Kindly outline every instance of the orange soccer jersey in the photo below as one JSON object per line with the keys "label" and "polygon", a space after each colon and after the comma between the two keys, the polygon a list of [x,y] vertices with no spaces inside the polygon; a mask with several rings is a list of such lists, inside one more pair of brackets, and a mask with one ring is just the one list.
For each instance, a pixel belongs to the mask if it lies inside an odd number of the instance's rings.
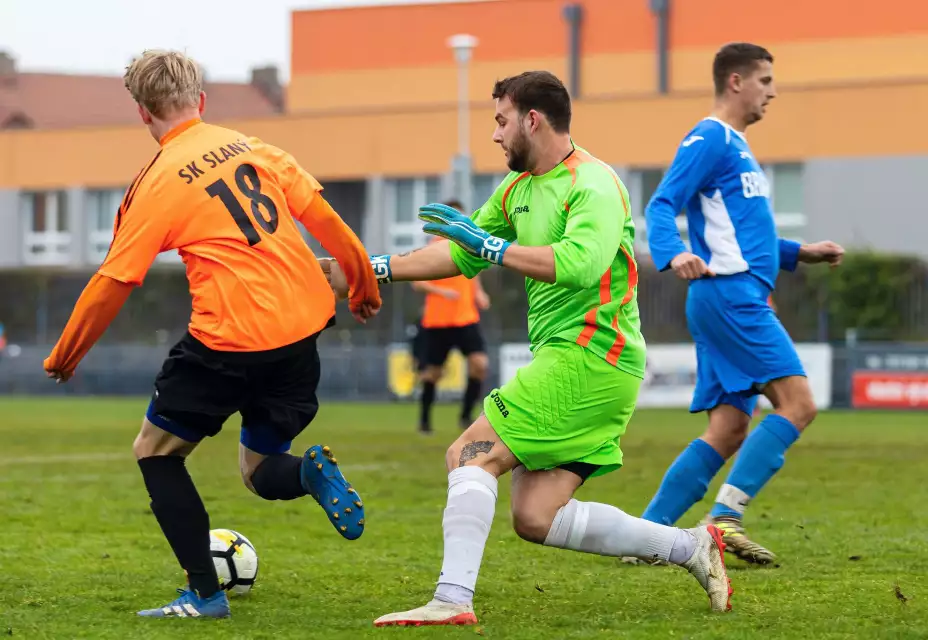
{"label": "orange soccer jersey", "polygon": [[323,329],[335,314],[335,299],[320,266],[302,236],[296,222],[300,220],[335,258],[351,255],[345,274],[376,294],[376,282],[359,241],[321,196],[322,186],[283,151],[235,131],[193,120],[178,126],[161,139],[161,150],[138,175],[124,197],[115,222],[113,243],[98,274],[128,284],[139,285],[159,252],[177,249],[185,265],[193,303],[189,332],[207,347],[221,351],[264,351],[291,344]]}
{"label": "orange soccer jersey", "polygon": [[423,316],[421,324],[423,328],[445,328],[466,326],[479,322],[479,311],[475,301],[476,283],[465,276],[461,275],[449,278],[432,281],[435,286],[455,291],[459,296],[455,299],[449,299],[438,294],[426,293]]}

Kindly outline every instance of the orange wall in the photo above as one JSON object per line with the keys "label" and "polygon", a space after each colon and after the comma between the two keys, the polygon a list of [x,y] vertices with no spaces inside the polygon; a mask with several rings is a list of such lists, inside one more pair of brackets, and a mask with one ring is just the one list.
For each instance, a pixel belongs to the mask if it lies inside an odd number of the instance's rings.
{"label": "orange wall", "polygon": [[[484,101],[495,79],[530,68],[548,68],[566,78],[567,30],[561,14],[564,0],[497,0],[488,2],[293,12],[292,82],[288,92],[288,108],[292,111],[426,104],[456,99],[455,64],[444,40],[453,33],[468,32],[480,38],[472,62],[471,99]],[[711,61],[716,49],[725,42],[738,39],[757,41],[774,50],[781,86],[869,79],[928,77],[928,4],[917,0],[884,0],[878,3],[854,3],[853,11],[845,0],[778,0],[775,6],[731,0],[674,1],[670,37],[672,48],[671,76],[673,90],[709,89]],[[581,0],[585,10],[582,40],[582,96],[653,93],[656,85],[655,22],[644,0]]]}
{"label": "orange wall", "polygon": [[[913,83],[885,83],[881,86],[804,89],[785,93],[770,106],[767,118],[748,132],[755,153],[761,161],[791,160],[819,157],[910,154],[928,154],[928,127],[914,126],[928,110],[928,81]],[[310,171],[322,179],[360,178],[375,174],[394,176],[446,173],[456,144],[456,116],[453,104],[444,104],[426,111],[381,111],[355,114],[299,115],[227,124],[287,149]],[[49,132],[11,131],[0,133],[0,187],[48,188],[73,185],[106,186],[125,185],[157,148],[142,127]],[[604,160],[617,165],[660,166],[669,163],[681,137],[710,107],[706,95],[691,93],[668,99],[656,97],[583,101],[576,104],[573,132],[576,141]],[[487,102],[472,113],[472,146],[477,171],[486,172],[505,170],[501,153],[491,141],[493,106]]]}
{"label": "orange wall", "polygon": [[[772,105],[767,120],[749,131],[755,153],[766,161],[852,155],[928,154],[928,128],[917,126],[928,110],[928,4],[918,0],[883,0],[877,4],[841,0],[778,0],[775,6],[729,0],[679,0],[673,1],[671,71],[673,94],[655,95],[654,21],[644,0],[582,0],[585,7],[582,68],[583,96],[574,104],[574,134],[577,141],[605,160],[618,165],[655,166],[668,163],[681,135],[711,106],[710,70],[713,53],[721,43],[737,38],[762,42],[774,51],[780,96]],[[287,116],[228,124],[288,149],[311,171],[323,179],[446,173],[456,144],[456,73],[444,39],[464,30],[481,38],[471,69],[472,145],[477,171],[503,170],[502,156],[489,139],[493,128],[490,90],[496,78],[528,68],[544,68],[566,75],[566,28],[560,15],[565,0],[489,0],[485,2],[297,12],[293,14],[292,82],[287,92],[293,112]],[[124,186],[157,149],[147,133],[138,127],[107,127],[62,131],[0,131],[0,187]]]}

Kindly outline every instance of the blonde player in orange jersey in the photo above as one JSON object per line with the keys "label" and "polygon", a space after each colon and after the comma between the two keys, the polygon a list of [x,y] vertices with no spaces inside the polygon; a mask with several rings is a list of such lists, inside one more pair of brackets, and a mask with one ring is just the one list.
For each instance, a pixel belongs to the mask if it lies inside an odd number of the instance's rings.
{"label": "blonde player in orange jersey", "polygon": [[[489,308],[490,300],[477,277],[471,279],[461,275],[434,281],[412,282],[412,288],[425,294],[425,303],[417,340],[418,346],[416,357],[421,385],[419,432],[426,434],[432,433],[431,410],[436,394],[436,386],[442,377],[444,364],[451,350],[457,348],[467,360],[467,383],[462,401],[459,425],[464,430],[473,422],[472,413],[488,371],[488,359],[485,342],[479,324],[481,311]],[[463,211],[460,201],[450,200],[444,204]],[[443,239],[434,238],[431,242],[448,242]]]}
{"label": "blonde player in orange jersey", "polygon": [[242,413],[240,468],[246,487],[265,500],[290,500],[311,494],[325,510],[331,523],[348,540],[361,536],[364,523],[363,503],[341,473],[328,447],[312,446],[302,457],[289,454],[291,442],[313,419],[318,409],[316,390],[320,374],[316,336],[334,321],[335,299],[318,262],[302,237],[298,221],[334,256],[350,282],[350,310],[361,323],[376,314],[382,303],[366,249],[321,195],[322,186],[286,152],[239,132],[202,122],[206,99],[200,67],[180,52],[146,51],[128,67],[124,80],[142,120],[161,147],[129,187],[116,216],[113,239],[108,255],[81,295],[58,343],[44,364],[49,377],[64,383],[111,322],[160,252],[177,249],[185,264],[193,304],[189,330],[172,349],[155,381],[152,399],[133,448],[157,519],[190,583],[177,599],[164,606],[138,612],[149,617],[229,617],[230,611],[225,592],[220,587],[210,553],[209,516],[185,466],[185,459],[204,437],[215,436],[232,413]]}

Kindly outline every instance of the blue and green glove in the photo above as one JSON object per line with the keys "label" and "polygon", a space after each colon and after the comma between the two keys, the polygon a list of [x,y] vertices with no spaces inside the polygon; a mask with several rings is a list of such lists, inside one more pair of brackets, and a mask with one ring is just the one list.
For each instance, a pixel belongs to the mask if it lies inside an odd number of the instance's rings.
{"label": "blue and green glove", "polygon": [[470,218],[451,207],[443,204],[434,203],[420,207],[418,217],[427,222],[422,228],[426,233],[446,238],[470,253],[496,265],[502,265],[504,253],[512,243],[491,235],[476,225]]}

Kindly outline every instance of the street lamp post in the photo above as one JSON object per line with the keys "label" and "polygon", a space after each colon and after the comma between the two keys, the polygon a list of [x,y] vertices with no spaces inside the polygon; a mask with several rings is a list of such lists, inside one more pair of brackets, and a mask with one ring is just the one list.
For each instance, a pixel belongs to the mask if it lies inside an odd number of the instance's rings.
{"label": "street lamp post", "polygon": [[458,34],[450,37],[446,44],[453,50],[458,69],[458,139],[457,152],[452,162],[452,173],[454,180],[454,193],[468,212],[472,210],[472,164],[470,154],[470,128],[469,67],[473,49],[477,46],[478,40],[475,36],[467,34]]}

